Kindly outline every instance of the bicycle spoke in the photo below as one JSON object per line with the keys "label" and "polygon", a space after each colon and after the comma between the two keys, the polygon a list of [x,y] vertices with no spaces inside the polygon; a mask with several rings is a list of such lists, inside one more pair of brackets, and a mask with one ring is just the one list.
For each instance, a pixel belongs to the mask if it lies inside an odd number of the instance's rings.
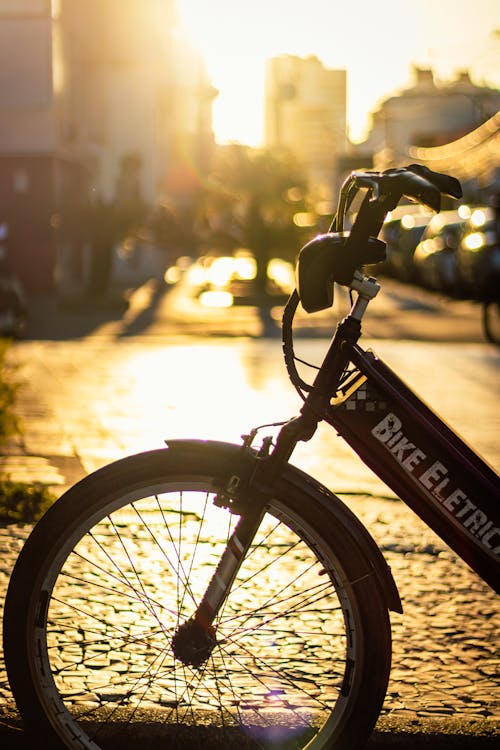
{"label": "bicycle spoke", "polygon": [[75,720],[91,727],[95,744],[106,746],[108,736],[126,726],[142,725],[153,710],[157,732],[209,725],[222,733],[220,737],[249,737],[253,747],[269,750],[276,734],[287,748],[300,748],[317,733],[337,702],[346,670],[348,645],[342,606],[332,580],[325,572],[331,567],[290,525],[267,511],[234,582],[213,624],[216,638],[196,667],[174,647],[174,635],[193,617],[240,517],[214,505],[212,489],[147,493],[106,514],[77,541],[59,573],[52,592],[47,617],[47,657],[57,691]]}

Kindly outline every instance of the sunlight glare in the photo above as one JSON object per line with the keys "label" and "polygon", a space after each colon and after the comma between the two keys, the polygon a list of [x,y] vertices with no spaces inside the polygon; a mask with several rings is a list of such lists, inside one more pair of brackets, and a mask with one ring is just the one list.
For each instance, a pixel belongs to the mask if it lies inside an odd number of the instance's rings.
{"label": "sunlight glare", "polygon": [[175,266],[171,266],[166,269],[164,276],[164,281],[168,284],[175,284],[179,282],[182,274],[180,269],[176,264]]}
{"label": "sunlight glare", "polygon": [[[258,356],[250,355],[255,350],[244,343],[225,347],[217,345],[191,343],[187,344],[171,345],[167,348],[145,352],[138,349],[120,365],[127,385],[128,410],[120,426],[123,442],[127,440],[127,419],[133,423],[130,429],[134,452],[138,449],[135,423],[140,419],[143,442],[142,449],[161,446],[165,438],[208,438],[240,442],[240,435],[257,424],[287,418],[294,407],[294,393],[284,394],[280,352],[274,348],[269,351],[267,345],[263,343]],[[263,381],[268,391],[268,398],[262,398]]]}
{"label": "sunlight glare", "polygon": [[257,265],[254,257],[245,254],[235,255],[235,273],[240,280],[250,280],[255,278],[257,270]]}
{"label": "sunlight glare", "polygon": [[270,261],[268,268],[268,277],[273,280],[287,292],[291,292],[295,285],[294,266],[288,262],[278,258],[275,258]]}
{"label": "sunlight glare", "polygon": [[341,8],[330,0],[312,0],[305,6],[301,0],[255,0],[251,3],[236,3],[232,0],[211,0],[210,4],[196,0],[176,0],[180,17],[190,36],[203,55],[208,73],[219,93],[213,104],[213,124],[218,143],[237,141],[253,146],[262,146],[264,125],[263,107],[266,59],[284,54],[318,57],[327,68],[347,70],[349,138],[356,143],[365,139],[370,122],[369,117],[383,99],[412,84],[412,65],[431,66],[441,80],[453,78],[457,71],[468,68],[477,73],[476,78],[492,85],[500,84],[499,66],[492,63],[493,50],[491,39],[492,30],[500,26],[500,7],[497,0],[477,0],[472,13],[470,4],[464,2],[457,5],[456,0],[423,0],[416,6],[396,0],[382,0],[378,3],[363,3],[361,16],[359,3],[345,3]]}
{"label": "sunlight glare", "polygon": [[406,229],[412,229],[415,225],[415,221],[414,217],[410,214],[406,214],[402,217],[401,221],[401,225]]}
{"label": "sunlight glare", "polygon": [[207,276],[207,281],[214,286],[222,287],[228,283],[234,272],[234,258],[227,256],[215,258],[208,269]]}
{"label": "sunlight glare", "polygon": [[473,212],[470,219],[471,223],[474,227],[479,227],[484,225],[486,221],[486,215],[484,211],[480,209],[473,210]]}
{"label": "sunlight glare", "polygon": [[230,292],[219,290],[220,291],[211,290],[202,292],[199,298],[200,304],[206,307],[217,308],[230,308],[233,304],[233,296]]}
{"label": "sunlight glare", "polygon": [[484,246],[485,242],[485,237],[484,233],[480,232],[474,232],[474,233],[467,235],[464,240],[464,245],[469,251],[475,252],[479,250]]}

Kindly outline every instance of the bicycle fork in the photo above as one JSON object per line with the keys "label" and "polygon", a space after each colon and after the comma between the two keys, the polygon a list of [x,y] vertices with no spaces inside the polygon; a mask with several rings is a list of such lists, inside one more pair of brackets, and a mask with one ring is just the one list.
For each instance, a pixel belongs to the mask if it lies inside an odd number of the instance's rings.
{"label": "bicycle fork", "polygon": [[177,629],[172,640],[173,654],[185,664],[198,667],[207,661],[217,643],[216,632],[213,623],[227,598],[242,563],[253,541],[265,512],[260,504],[255,509],[241,516],[218,563],[214,574],[194,614]]}
{"label": "bicycle fork", "polygon": [[[342,349],[342,342],[356,343],[360,334],[360,322],[367,305],[380,288],[374,279],[366,279],[359,274],[354,287],[359,291],[359,296],[350,314],[338,327],[325,360],[299,416],[285,424],[280,431],[273,451],[269,454],[270,442],[265,442],[257,457],[253,476],[240,487],[240,478],[234,476],[215,502],[234,513],[241,512],[240,518],[219,561],[214,574],[194,615],[178,627],[171,642],[174,655],[184,663],[196,667],[201,666],[210,656],[217,642],[214,622],[229,594],[231,587],[252,544],[265,512],[266,503],[274,485],[298,442],[310,440],[314,434],[347,363],[346,356]],[[254,436],[248,436],[242,449],[248,448]],[[233,502],[235,491],[238,498]]]}
{"label": "bicycle fork", "polygon": [[[206,662],[217,644],[216,631],[213,624],[217,616],[228,597],[232,586],[242,564],[254,540],[264,515],[266,503],[276,479],[279,475],[284,464],[288,461],[298,440],[311,438],[318,421],[314,419],[314,427],[307,423],[305,416],[300,416],[286,424],[281,430],[275,447],[272,453],[268,456],[269,442],[264,442],[264,446],[259,455],[252,477],[240,487],[240,477],[232,477],[227,488],[217,496],[214,502],[219,506],[226,507],[233,513],[239,513],[240,517],[229,539],[206,590],[194,614],[177,628],[172,640],[172,649],[175,657],[185,664],[197,668]],[[235,503],[233,498],[236,492],[239,496]],[[248,447],[248,442],[243,448]]]}

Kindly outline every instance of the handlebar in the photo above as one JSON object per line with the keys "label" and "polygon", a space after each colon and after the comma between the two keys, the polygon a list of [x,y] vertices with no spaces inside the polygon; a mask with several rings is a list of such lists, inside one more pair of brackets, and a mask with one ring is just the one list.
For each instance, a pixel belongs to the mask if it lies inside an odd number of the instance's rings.
{"label": "handlebar", "polygon": [[[459,199],[463,195],[459,181],[450,176],[432,171],[424,166],[414,164],[404,168],[389,169],[383,172],[368,171],[351,173],[342,186],[340,193],[337,212],[328,233],[318,236],[304,246],[300,252],[297,267],[298,292],[303,308],[310,313],[330,307],[333,303],[333,282],[348,286],[352,279],[355,271],[365,264],[373,264],[385,259],[385,244],[377,238],[388,212],[395,208],[403,196],[423,204],[438,212],[441,207],[441,195],[446,194]],[[368,190],[350,232],[344,232],[345,216],[356,195],[362,189]]]}
{"label": "handlebar", "polygon": [[[297,288],[292,294],[284,310],[282,330],[283,348],[286,366],[292,382],[302,397],[304,391],[310,391],[312,387],[301,379],[295,366],[295,356],[293,350],[293,317],[300,301],[306,313],[327,309],[333,305],[334,283],[352,287],[355,273],[365,264],[375,264],[385,259],[385,243],[377,237],[383,225],[387,213],[395,208],[403,196],[423,204],[439,213],[442,194],[459,199],[463,194],[459,181],[451,176],[433,171],[422,165],[412,164],[407,167],[390,169],[383,172],[367,171],[351,173],[341,187],[337,211],[327,234],[317,236],[301,249],[297,264]],[[347,212],[358,192],[363,189],[367,190],[350,232],[343,231]]]}

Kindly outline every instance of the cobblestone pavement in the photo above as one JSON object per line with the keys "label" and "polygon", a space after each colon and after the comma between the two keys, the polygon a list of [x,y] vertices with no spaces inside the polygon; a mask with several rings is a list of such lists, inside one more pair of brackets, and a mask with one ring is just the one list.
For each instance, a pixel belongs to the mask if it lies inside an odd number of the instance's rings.
{"label": "cobblestone pavement", "polygon": [[[404,605],[404,615],[393,615],[393,667],[386,699],[377,729],[378,742],[395,736],[397,728],[406,736],[423,730],[428,734],[430,725],[439,735],[453,734],[454,728],[461,737],[468,732],[473,736],[491,737],[497,735],[500,728],[498,706],[498,650],[499,615],[497,597],[417,519],[397,500],[361,496],[354,498],[345,498],[374,535],[393,571]],[[0,591],[5,592],[11,567],[30,529],[25,526],[12,526],[0,529]],[[0,701],[7,710],[2,720],[13,728],[18,726],[6,680],[3,662],[0,662]]]}
{"label": "cobblestone pavement", "polygon": [[[139,342],[134,339],[111,344],[105,337],[72,342],[24,342],[14,350],[22,383],[19,408],[25,427],[22,444],[13,444],[3,460],[2,472],[47,482],[60,490],[83,474],[121,455],[161,445],[163,436],[180,437],[193,436],[237,440],[241,431],[258,422],[289,417],[298,406],[269,342],[236,340],[230,344],[188,340]],[[450,747],[490,747],[499,734],[498,638],[500,619],[497,597],[441,541],[342,445],[333,433],[321,429],[312,444],[299,448],[295,462],[337,491],[368,527],[391,566],[403,601],[404,615],[393,615],[393,668],[387,696],[376,734],[368,747],[389,744],[394,747],[434,747],[438,750]],[[499,419],[496,397],[500,356],[495,349],[477,344],[455,345],[386,342],[375,349],[432,403],[496,467],[500,466]],[[0,529],[0,601],[4,594],[15,558],[30,528],[11,525]],[[22,735],[15,732],[18,724],[3,665],[0,659],[0,701],[5,709],[0,724],[10,726],[9,747],[22,747]],[[317,354],[318,342],[303,342],[308,355]]]}

